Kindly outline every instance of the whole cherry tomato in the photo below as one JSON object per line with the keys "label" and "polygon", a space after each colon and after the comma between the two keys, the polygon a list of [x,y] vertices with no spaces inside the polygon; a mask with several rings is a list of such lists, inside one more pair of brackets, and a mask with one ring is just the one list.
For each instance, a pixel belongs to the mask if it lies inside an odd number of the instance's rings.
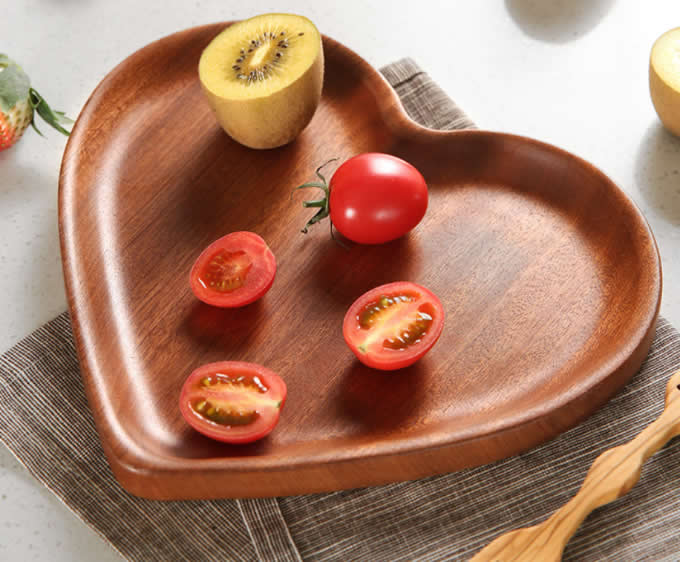
{"label": "whole cherry tomato", "polygon": [[318,211],[302,231],[307,232],[307,227],[330,215],[331,224],[346,238],[360,244],[379,244],[399,238],[415,227],[422,219],[427,209],[428,199],[427,184],[418,170],[409,163],[392,155],[380,153],[364,153],[351,158],[338,167],[328,184],[318,168],[316,173],[322,181],[306,183],[299,187],[318,187],[325,191],[324,199],[303,202],[304,207],[318,207]]}

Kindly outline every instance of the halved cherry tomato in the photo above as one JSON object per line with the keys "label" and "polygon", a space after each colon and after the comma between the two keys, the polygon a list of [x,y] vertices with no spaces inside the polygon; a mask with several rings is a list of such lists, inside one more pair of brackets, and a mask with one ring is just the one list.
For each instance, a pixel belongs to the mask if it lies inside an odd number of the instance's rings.
{"label": "halved cherry tomato", "polygon": [[273,283],[276,271],[276,259],[264,240],[256,234],[251,232],[242,231],[228,234],[209,245],[200,255],[191,270],[190,283],[192,290],[198,299],[208,304],[226,308],[243,306],[259,299],[269,290]]}
{"label": "halved cherry tomato", "polygon": [[324,199],[304,202],[303,206],[319,208],[303,230],[329,215],[333,226],[346,238],[361,244],[379,244],[399,238],[415,227],[425,215],[428,203],[428,192],[426,183],[422,175],[413,165],[393,155],[380,153],[364,153],[351,158],[338,167],[328,185],[318,169],[317,174],[322,181],[308,183],[299,187],[317,187],[324,190]]}
{"label": "halved cherry tomato", "polygon": [[370,367],[383,370],[395,370],[411,365],[428,352],[438,339],[443,329],[444,313],[440,300],[428,289],[411,282],[395,282],[377,287],[365,293],[352,304],[345,316],[343,326],[343,335],[347,344],[361,362]]}
{"label": "halved cherry tomato", "polygon": [[203,365],[191,373],[182,387],[179,404],[181,413],[185,419],[194,429],[210,438],[224,442],[237,444],[255,441],[269,434],[277,424],[281,410],[286,400],[287,390],[285,383],[276,373],[258,364],[234,361],[227,361]]}

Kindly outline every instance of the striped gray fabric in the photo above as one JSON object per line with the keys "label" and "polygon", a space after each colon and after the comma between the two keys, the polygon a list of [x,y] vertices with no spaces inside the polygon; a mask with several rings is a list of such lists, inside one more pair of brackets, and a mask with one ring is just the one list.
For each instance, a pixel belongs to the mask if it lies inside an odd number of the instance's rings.
{"label": "striped gray fabric", "polygon": [[381,72],[396,91],[399,96],[408,115],[414,120],[421,124],[433,129],[449,130],[478,128],[467,116],[446,94],[441,88],[432,81],[429,77],[412,59],[406,58],[384,67]]}
{"label": "striped gray fabric", "polygon": [[260,560],[279,560],[289,562],[298,562],[302,559],[291,536],[286,522],[281,512],[279,504],[276,498],[267,498],[263,499],[246,499],[238,500],[241,512]]}
{"label": "striped gray fabric", "polygon": [[[502,532],[541,521],[575,494],[597,454],[630,439],[661,412],[666,379],[680,367],[680,334],[661,318],[652,349],[641,370],[613,400],[579,426],[526,453],[485,466],[417,481],[363,489],[295,497],[240,500],[157,502],[131,497],[117,484],[105,460],[82,387],[68,316],[65,312],[0,357],[0,438],[30,472],[129,560],[283,560],[465,560]],[[597,510],[588,518],[566,548],[564,560],[680,560],[680,448],[675,440],[646,463],[639,484],[626,496]],[[412,60],[405,59],[381,70],[399,94],[408,113],[427,127],[449,129],[472,127],[472,123]]]}
{"label": "striped gray fabric", "polygon": [[50,489],[73,511],[107,540],[124,556],[132,560],[209,560],[216,553],[227,553],[230,560],[256,560],[256,550],[237,503],[230,501],[155,502],[130,496],[116,483],[104,456],[84,393],[68,315],[63,313],[18,344],[0,358],[0,438],[24,466]]}

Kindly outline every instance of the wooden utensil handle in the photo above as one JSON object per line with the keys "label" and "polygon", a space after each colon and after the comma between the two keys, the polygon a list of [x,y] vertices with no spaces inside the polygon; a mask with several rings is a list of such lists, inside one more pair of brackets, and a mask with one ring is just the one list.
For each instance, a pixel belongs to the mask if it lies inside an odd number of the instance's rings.
{"label": "wooden utensil handle", "polygon": [[622,496],[632,488],[639,479],[642,466],[646,460],[680,432],[680,370],[669,379],[666,389],[665,409],[659,417],[628,443],[606,451],[597,457],[587,474],[579,491],[572,499],[545,521],[535,526],[509,532],[498,537],[477,554],[472,560],[483,561],[560,560],[564,548],[568,540],[591,511]]}

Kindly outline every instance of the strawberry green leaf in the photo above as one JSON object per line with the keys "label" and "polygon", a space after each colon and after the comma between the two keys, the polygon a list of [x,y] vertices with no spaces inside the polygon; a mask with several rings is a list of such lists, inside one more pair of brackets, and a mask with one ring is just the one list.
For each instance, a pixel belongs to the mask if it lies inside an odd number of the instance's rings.
{"label": "strawberry green leaf", "polygon": [[30,124],[35,132],[44,138],[44,137],[43,133],[39,130],[35,123],[35,118],[32,118]]}
{"label": "strawberry green leaf", "polygon": [[29,77],[26,74],[18,65],[9,59],[6,55],[0,54],[0,110],[6,113],[10,111],[19,101],[25,100],[29,97],[30,83]]}
{"label": "strawberry green leaf", "polygon": [[66,124],[73,124],[74,120],[65,115],[65,113],[60,111],[54,111],[54,112],[58,117],[60,122]]}
{"label": "strawberry green leaf", "polygon": [[[48,124],[66,136],[70,135],[70,132],[61,126],[60,123],[68,123],[73,122],[62,112],[57,112],[51,109],[45,100],[37,91],[30,87],[29,94],[30,94],[29,103],[36,113]],[[35,117],[31,123],[35,131],[42,135],[35,125]]]}

